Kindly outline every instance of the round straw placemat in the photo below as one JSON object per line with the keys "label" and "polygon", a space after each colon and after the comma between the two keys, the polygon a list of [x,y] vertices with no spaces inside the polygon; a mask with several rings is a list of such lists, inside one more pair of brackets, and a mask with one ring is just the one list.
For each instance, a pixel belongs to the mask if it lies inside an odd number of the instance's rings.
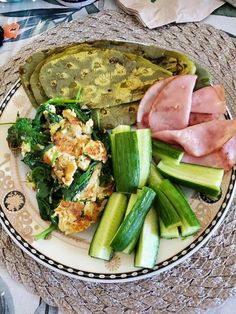
{"label": "round straw placemat", "polygon": [[[207,243],[191,257],[172,269],[151,278],[130,283],[114,284],[100,284],[86,282],[70,278],[50,270],[35,261],[16,246],[5,232],[1,229],[0,252],[0,258],[13,278],[22,283],[30,291],[42,297],[44,301],[53,306],[57,306],[66,313],[167,313],[175,312],[180,313],[200,313],[208,309],[219,305],[228,298],[236,295],[236,254],[235,249],[236,239],[235,235],[236,219],[236,202],[235,198],[224,221],[217,231]],[[192,23],[184,25],[173,25],[150,31],[144,28],[133,18],[122,13],[107,11],[90,16],[83,20],[64,24],[52,29],[36,38],[33,43],[21,50],[7,65],[2,68],[0,82],[0,97],[2,98],[18,78],[19,64],[34,51],[54,46],[64,45],[68,43],[88,40],[107,39],[125,40],[155,44],[165,48],[178,50],[186,53],[192,58],[210,70],[215,80],[225,86],[228,95],[232,99],[235,94],[236,86],[236,43],[224,33],[210,26]],[[236,109],[232,103],[228,102],[231,112],[235,117]]]}

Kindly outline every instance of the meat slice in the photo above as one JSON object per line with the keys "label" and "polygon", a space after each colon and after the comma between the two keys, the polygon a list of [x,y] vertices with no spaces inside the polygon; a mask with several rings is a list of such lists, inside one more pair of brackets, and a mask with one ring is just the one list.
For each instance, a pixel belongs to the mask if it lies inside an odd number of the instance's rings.
{"label": "meat slice", "polygon": [[222,148],[204,156],[200,157],[196,157],[189,155],[185,153],[181,161],[187,163],[195,164],[213,167],[222,168],[223,168],[225,172],[229,171],[236,163],[236,135],[234,135],[229,141],[224,144]]}
{"label": "meat slice", "polygon": [[216,119],[218,119],[220,116],[220,114],[214,113],[198,113],[192,112],[190,113],[189,122],[189,126],[190,126],[201,123],[210,121]]}
{"label": "meat slice", "polygon": [[219,149],[229,140],[236,134],[236,120],[215,120],[203,123],[192,126],[186,128],[182,130],[168,130],[164,131],[156,132],[152,134],[153,137],[168,143],[177,144],[183,147],[186,152],[191,155],[197,157],[206,155],[214,151]]}
{"label": "meat slice", "polygon": [[159,94],[165,85],[166,86],[172,79],[173,81],[174,77],[170,77],[163,80],[158,81],[154,84],[147,90],[140,103],[139,104],[137,116],[137,123],[139,128],[148,128],[149,126],[149,114],[151,110],[153,103],[155,99]]}
{"label": "meat slice", "polygon": [[193,75],[179,75],[165,85],[159,93],[152,104],[151,109],[149,116],[149,125],[152,131],[155,132],[165,130],[173,130],[182,129],[188,126],[190,110],[191,110],[192,95],[197,76]]}
{"label": "meat slice", "polygon": [[224,87],[221,85],[212,85],[214,86],[209,86],[202,88],[198,90],[193,93],[191,111],[197,113],[225,113],[226,111],[226,105]]}

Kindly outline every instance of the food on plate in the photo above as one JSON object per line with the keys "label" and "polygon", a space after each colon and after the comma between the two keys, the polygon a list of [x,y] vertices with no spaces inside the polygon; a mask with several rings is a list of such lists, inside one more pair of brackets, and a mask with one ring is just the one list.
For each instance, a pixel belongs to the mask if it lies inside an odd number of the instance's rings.
{"label": "food on plate", "polygon": [[184,153],[184,155],[182,159],[183,162],[194,164],[203,165],[211,167],[219,168],[223,168],[226,172],[232,169],[232,168],[236,163],[236,135],[234,135],[231,139],[224,144],[221,148],[209,154],[199,157],[192,156],[186,153]]}
{"label": "food on plate", "polygon": [[152,106],[155,100],[159,95],[164,86],[170,82],[174,79],[174,77],[170,77],[165,80],[162,80],[157,82],[150,87],[141,100],[139,104],[137,115],[137,123],[138,127],[142,128],[149,127],[149,114],[152,108]]}
{"label": "food on plate", "polygon": [[[44,89],[50,89],[56,97],[65,97],[68,92],[74,91],[73,99],[79,86],[84,84],[80,77],[76,84],[73,77],[68,74],[76,70],[67,68],[59,71],[55,71],[49,66],[57,64],[60,70],[64,59],[72,60],[76,54],[84,54],[88,53],[97,54],[99,59],[103,59],[104,54],[118,54],[120,58],[112,58],[119,63],[109,64],[104,76],[102,73],[102,68],[97,68],[91,71],[87,76],[85,72],[94,66],[90,63],[86,69],[82,66],[84,63],[75,62],[78,66],[75,76],[78,76],[80,72],[85,76],[83,81],[87,84],[88,79],[93,80],[98,73],[102,74],[91,86],[85,86],[88,91],[82,94],[87,100],[91,101],[91,105],[99,107],[96,111],[99,118],[100,127],[115,127],[121,124],[135,124],[136,120],[136,112],[139,101],[133,103],[132,99],[137,99],[137,93],[139,94],[138,99],[143,96],[147,87],[147,83],[143,82],[139,82],[144,70],[148,68],[159,70],[158,80],[168,76],[183,74],[194,74],[196,70],[195,63],[190,60],[186,55],[178,52],[165,50],[156,46],[138,44],[113,41],[101,40],[97,41],[72,44],[67,46],[48,49],[34,53],[28,58],[25,61],[20,68],[20,75],[22,84],[33,106],[37,106],[45,102],[49,99],[47,94]],[[114,68],[118,66],[120,71],[123,65],[128,74],[131,69],[122,63],[124,59],[129,61],[133,68],[135,61],[139,65],[145,65],[136,69],[131,76],[133,80],[128,80],[128,75],[123,76],[121,93],[110,90],[111,82],[117,78],[117,68],[114,72]],[[96,94],[93,100],[89,99],[89,93],[93,93],[94,88],[105,94],[99,95]],[[51,75],[52,77],[51,81],[53,88],[50,85],[48,73],[45,73],[48,66],[52,71]],[[60,85],[61,89],[55,86],[55,82]],[[106,86],[101,86],[101,80],[103,84],[110,83]],[[122,76],[118,76],[118,80],[122,80]],[[68,82],[68,78],[72,80],[70,85]],[[144,86],[139,89],[138,84]],[[68,76],[64,80],[62,76]],[[147,72],[144,78],[147,79]],[[105,76],[110,73],[110,77]],[[97,102],[100,99],[102,103]],[[96,68],[98,63],[95,63]],[[92,58],[92,56],[87,57]]]}
{"label": "food on plate", "polygon": [[124,53],[114,50],[109,49],[101,50],[97,50],[84,51],[74,54],[65,56],[46,62],[41,68],[39,75],[40,83],[48,98],[58,97],[71,98],[75,97],[76,93],[79,88],[83,89],[81,96],[81,102],[89,108],[103,108],[115,106],[123,103],[127,103],[141,99],[144,93],[156,80],[168,77],[171,73],[142,57],[129,53]]}
{"label": "food on plate", "polygon": [[113,250],[110,244],[111,241],[119,227],[123,219],[127,204],[127,196],[121,193],[113,192],[108,201],[102,217],[91,242],[89,250],[89,256],[106,260],[110,260],[113,254]]}
{"label": "food on plate", "polygon": [[222,85],[211,85],[213,86],[208,86],[200,89],[194,92],[192,96],[191,112],[198,113],[205,113],[220,114],[224,114],[226,111],[226,107],[225,94],[224,89]]}
{"label": "food on plate", "polygon": [[196,71],[195,73],[197,76],[197,80],[194,89],[195,91],[204,87],[213,85],[213,82],[212,77],[209,71],[205,68],[201,66],[197,63],[195,62]]}
{"label": "food on plate", "polygon": [[158,158],[162,160],[169,160],[178,164],[182,159],[184,154],[184,151],[181,149],[180,148],[171,146],[161,141],[153,139],[152,142],[152,157],[154,158]]}
{"label": "food on plate", "polygon": [[210,121],[219,119],[220,118],[220,114],[216,113],[200,113],[190,112],[189,121],[189,126],[195,125],[201,123]]}
{"label": "food on plate", "polygon": [[154,199],[156,195],[152,189],[147,187],[143,187],[139,194],[137,199],[128,215],[124,219],[112,240],[110,244],[113,249],[117,251],[122,251],[132,242],[134,238],[137,240],[142,228],[145,218],[153,203]]}
{"label": "food on plate", "polygon": [[[225,91],[222,85],[205,86],[191,93],[190,110],[189,109],[189,103],[186,99],[182,98],[183,104],[180,108],[185,108],[183,115],[169,114],[176,111],[177,102],[175,97],[181,98],[179,94],[183,94],[179,86],[175,87],[173,83],[184,78],[184,76],[178,76],[165,79],[156,83],[150,87],[142,99],[138,108],[137,119],[137,127],[144,128],[150,127],[152,132],[152,137],[168,143],[180,146],[184,151],[183,161],[189,163],[223,168],[226,171],[230,170],[235,163],[236,157],[234,149],[234,137],[236,133],[236,120],[225,120],[224,115],[226,111]],[[179,122],[184,116],[187,124],[180,126]],[[172,93],[169,92],[168,86],[173,86]],[[163,99],[168,103],[163,106]],[[185,77],[191,77],[189,74]]]}
{"label": "food on plate", "polygon": [[142,188],[146,183],[149,175],[150,169],[150,164],[152,156],[151,151],[151,136],[150,129],[134,130],[136,131],[127,130],[127,126],[124,126],[125,130],[120,127],[118,127],[112,130],[111,139],[112,162],[113,168],[113,172],[116,184],[116,189],[118,192],[129,193],[135,193],[138,188]]}
{"label": "food on plate", "polygon": [[[175,76],[173,80],[169,81],[166,85],[163,86],[157,97],[154,101],[152,105],[151,110],[149,114],[149,125],[153,133],[164,130],[176,130],[185,128],[188,124],[191,108],[192,94],[195,83],[197,77],[192,75],[181,75],[179,76]],[[175,93],[177,89],[179,92]]]}
{"label": "food on plate", "polygon": [[[222,85],[213,85],[209,72],[180,53],[140,44],[109,41],[94,41],[46,50],[33,54],[21,67],[21,81],[33,105],[38,107],[34,119],[22,118],[18,117],[15,124],[8,130],[8,144],[13,149],[20,149],[23,157],[23,161],[30,169],[26,180],[35,189],[40,214],[43,219],[51,222],[50,227],[36,236],[35,239],[46,238],[51,231],[58,229],[66,234],[83,231],[98,220],[98,225],[92,239],[88,253],[91,257],[110,260],[115,252],[134,253],[134,266],[153,268],[156,262],[161,238],[168,239],[191,236],[200,231],[201,226],[196,214],[190,206],[180,184],[195,189],[212,197],[219,197],[224,170],[228,170],[236,163],[235,147],[236,121],[222,119],[226,109],[224,89]],[[137,130],[129,127],[137,122]],[[109,133],[103,129],[111,129]]]}
{"label": "food on plate", "polygon": [[[24,118],[17,118],[16,122],[8,131],[8,135],[7,139],[10,147],[16,149],[20,149],[23,157],[23,162],[29,166],[30,170],[27,176],[27,181],[36,191],[36,196],[41,217],[45,220],[49,220],[56,229],[57,225],[59,229],[67,234],[84,230],[94,223],[104,208],[107,198],[112,193],[114,183],[111,175],[108,157],[109,151],[109,142],[107,133],[94,129],[93,121],[90,117],[90,111],[80,109],[79,105],[76,101],[67,103],[58,103],[56,99],[54,104],[45,103],[38,108],[34,119]],[[42,237],[48,234],[43,233]]]}
{"label": "food on plate", "polygon": [[93,110],[92,113],[93,118],[97,126],[102,129],[112,129],[118,126],[119,125],[134,125],[136,122],[137,113],[139,105],[139,102],[132,102],[130,103],[112,107]]}
{"label": "food on plate", "polygon": [[231,139],[236,132],[236,120],[215,120],[206,122],[187,127],[181,130],[166,130],[158,132],[153,133],[153,137],[168,143],[175,144],[179,144],[190,155],[198,157],[206,155],[212,152],[221,148],[225,143]]}
{"label": "food on plate", "polygon": [[158,170],[158,166],[156,168],[152,163],[151,168],[150,176],[147,184],[157,193],[157,206],[159,211],[159,215],[166,232],[170,229],[171,230],[175,229],[173,228],[179,227],[181,235],[184,237],[189,236],[195,233],[200,230],[201,226],[195,214],[191,208],[182,191],[178,186],[173,184],[169,179],[165,179]]}

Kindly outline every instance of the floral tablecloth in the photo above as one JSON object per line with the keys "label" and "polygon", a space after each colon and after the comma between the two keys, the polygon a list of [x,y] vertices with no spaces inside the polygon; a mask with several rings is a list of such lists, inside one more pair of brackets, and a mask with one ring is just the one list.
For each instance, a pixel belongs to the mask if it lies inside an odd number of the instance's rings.
{"label": "floral tablecloth", "polygon": [[[19,32],[16,38],[9,38],[4,40],[3,45],[0,49],[0,65],[6,64],[11,56],[17,53],[17,51],[27,43],[33,40],[34,37],[63,22],[68,22],[81,19],[89,14],[94,14],[105,9],[119,10],[114,0],[106,0],[94,1],[94,3],[80,9],[69,7],[62,5],[56,0],[27,0],[17,3],[0,3],[0,25],[3,26],[7,24],[16,23],[20,26]],[[41,314],[45,313],[54,314],[58,313],[58,309],[51,307],[46,304],[38,297],[26,291],[24,287],[12,280],[4,268],[0,265],[0,312],[4,314]],[[236,37],[236,8],[228,4],[225,4],[208,17],[202,23],[210,24],[217,28],[225,31],[231,36]],[[232,299],[227,301],[224,305],[217,309],[209,309],[208,314],[220,314],[235,313],[236,303],[236,299]],[[5,313],[1,309],[2,303],[5,303]]]}

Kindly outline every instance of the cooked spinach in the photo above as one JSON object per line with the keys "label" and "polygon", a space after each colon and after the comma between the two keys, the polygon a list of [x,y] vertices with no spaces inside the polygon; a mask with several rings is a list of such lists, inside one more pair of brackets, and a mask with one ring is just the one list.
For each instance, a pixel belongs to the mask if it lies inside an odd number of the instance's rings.
{"label": "cooked spinach", "polygon": [[80,170],[77,170],[74,176],[74,179],[72,183],[68,188],[64,188],[63,191],[63,195],[65,200],[69,201],[73,201],[77,193],[78,193],[84,189],[88,183],[92,175],[94,168],[97,163],[98,162],[93,162],[83,174]]}
{"label": "cooked spinach", "polygon": [[23,142],[29,145],[32,151],[36,151],[41,149],[40,146],[44,146],[48,144],[50,140],[50,138],[49,134],[46,134],[35,129],[32,120],[28,118],[22,118],[18,117],[14,125],[11,126],[8,130],[7,140],[10,148],[20,148]]}
{"label": "cooked spinach", "polygon": [[[69,201],[74,201],[76,194],[83,190],[88,183],[93,173],[97,161],[93,161],[85,172],[79,169],[74,173],[72,184],[68,187],[63,186],[52,174],[52,166],[58,155],[57,150],[50,165],[46,164],[43,159],[45,152],[55,145],[51,141],[49,125],[60,122],[63,117],[62,113],[64,109],[68,109],[73,110],[82,123],[86,123],[91,117],[91,111],[88,109],[81,109],[79,99],[81,90],[77,96],[77,100],[66,100],[62,98],[54,98],[43,104],[38,108],[34,119],[24,118],[18,117],[15,122],[8,130],[7,140],[10,148],[14,150],[25,147],[22,161],[30,168],[29,178],[36,190],[36,197],[41,218],[52,223],[47,229],[35,236],[35,240],[45,238],[54,230],[58,229],[58,217],[54,216],[54,212],[62,199]],[[95,140],[99,140],[103,142],[108,152],[110,148],[109,134],[100,130],[93,130],[91,138]],[[101,183],[108,182],[111,180],[111,174],[110,163],[108,163],[102,168]]]}

